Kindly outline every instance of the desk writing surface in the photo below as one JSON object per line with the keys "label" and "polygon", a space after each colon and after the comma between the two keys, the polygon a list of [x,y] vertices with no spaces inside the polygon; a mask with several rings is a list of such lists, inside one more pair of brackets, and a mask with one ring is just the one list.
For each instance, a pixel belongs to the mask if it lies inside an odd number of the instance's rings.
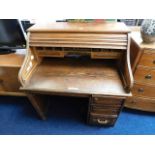
{"label": "desk writing surface", "polygon": [[109,95],[113,95],[128,96],[131,95],[126,93],[123,87],[122,81],[120,80],[120,76],[117,70],[115,62],[111,61],[95,60],[90,60],[80,59],[74,58],[53,59],[45,58],[41,64],[37,67],[29,82],[23,87],[21,89],[29,91],[35,91],[59,93],[70,93],[92,95],[92,94]]}

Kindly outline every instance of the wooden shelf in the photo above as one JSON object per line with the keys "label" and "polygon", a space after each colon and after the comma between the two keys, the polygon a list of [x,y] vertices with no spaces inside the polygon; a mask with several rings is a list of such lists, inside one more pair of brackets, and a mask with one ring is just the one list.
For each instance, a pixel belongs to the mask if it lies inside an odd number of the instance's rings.
{"label": "wooden shelf", "polygon": [[42,62],[39,66],[37,66],[30,79],[21,89],[26,91],[43,92],[47,92],[63,94],[72,94],[93,95],[91,94],[109,95],[130,96],[131,94],[125,92],[120,76],[117,69],[116,61],[112,60],[92,60],[88,59],[66,58],[61,59],[57,58],[44,58]]}

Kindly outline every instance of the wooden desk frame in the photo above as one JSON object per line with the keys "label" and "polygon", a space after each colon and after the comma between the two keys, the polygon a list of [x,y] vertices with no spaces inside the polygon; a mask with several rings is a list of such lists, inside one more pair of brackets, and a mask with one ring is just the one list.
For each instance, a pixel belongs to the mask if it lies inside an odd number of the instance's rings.
{"label": "wooden desk frame", "polygon": [[[90,124],[107,125],[114,125],[115,122],[123,106],[123,104],[127,96],[131,96],[130,91],[133,85],[133,77],[130,62],[130,36],[129,31],[126,26],[121,23],[113,23],[93,24],[81,23],[83,24],[75,23],[55,23],[44,27],[40,26],[35,26],[29,29],[28,34],[27,50],[27,54],[23,64],[19,73],[19,79],[22,85],[21,89],[25,91],[32,104],[42,119],[45,119],[44,108],[45,104],[40,100],[39,94],[54,94],[53,90],[44,91],[46,90],[44,88],[40,89],[34,89],[27,86],[36,72],[36,68],[41,65],[45,57],[56,57],[60,59],[64,59],[64,57],[74,54],[89,56],[92,60],[95,59],[103,59],[101,60],[110,59],[117,60],[117,64],[120,76],[122,81],[122,85],[124,89],[124,93],[117,95],[117,92],[110,94],[106,93],[96,94],[89,94],[87,95],[90,99],[88,114],[88,121]],[[81,96],[85,95],[81,93],[81,94],[74,92],[67,93],[67,95]],[[57,92],[56,95],[66,95],[65,91],[64,93]],[[93,51],[100,48],[100,52]],[[84,49],[84,52],[80,51]]]}

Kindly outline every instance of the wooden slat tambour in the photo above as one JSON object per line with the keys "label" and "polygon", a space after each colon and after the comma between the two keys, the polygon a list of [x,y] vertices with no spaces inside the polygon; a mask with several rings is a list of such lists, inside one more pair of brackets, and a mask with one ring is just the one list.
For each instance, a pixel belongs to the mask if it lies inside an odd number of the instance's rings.
{"label": "wooden slat tambour", "polygon": [[83,44],[78,44],[80,45],[76,44],[46,44],[48,43],[44,44],[32,43],[30,43],[31,48],[32,46],[39,47],[41,46],[46,47],[50,47],[48,46],[53,47],[74,47],[89,48],[98,48],[113,49],[127,49],[127,47],[125,46],[111,45],[97,45],[93,44],[95,45],[90,44],[92,45],[88,44],[89,45]]}
{"label": "wooden slat tambour", "polygon": [[78,38],[59,38],[61,39],[55,38],[31,38],[30,41],[44,41],[42,42],[49,41],[80,41],[84,42],[82,41],[93,42],[108,42],[112,43],[110,42],[121,43],[127,43],[127,40],[119,39],[106,39],[108,38],[102,39],[103,38],[99,39],[101,38],[97,39],[92,39],[88,38],[84,39]]}
{"label": "wooden slat tambour", "polygon": [[102,34],[88,33],[90,34],[84,33],[34,33],[32,32],[30,36],[30,40],[32,38],[87,38],[91,37],[95,39],[96,38],[107,38],[111,39],[109,38],[122,39],[127,39],[127,35],[125,34]]}
{"label": "wooden slat tambour", "polygon": [[77,42],[76,40],[71,42],[66,41],[62,41],[58,40],[59,41],[30,41],[30,45],[32,43],[37,43],[42,44],[40,43],[45,44],[43,43],[47,44],[45,43],[51,44],[49,43],[54,44],[62,44],[60,43],[65,44],[73,44],[71,43],[76,44],[91,44],[102,45],[106,44],[104,45],[122,45],[126,46],[127,44],[128,43],[124,43],[120,42],[121,43],[117,42],[119,43],[111,42],[83,42],[79,41]]}
{"label": "wooden slat tambour", "polygon": [[125,34],[97,34],[93,33],[89,34],[85,33],[51,33],[37,33],[33,32],[35,33],[31,33],[30,38],[30,46],[39,46],[48,47],[46,46],[55,47],[71,47],[96,48],[102,48],[109,49],[107,48],[118,49],[127,49],[127,35]]}

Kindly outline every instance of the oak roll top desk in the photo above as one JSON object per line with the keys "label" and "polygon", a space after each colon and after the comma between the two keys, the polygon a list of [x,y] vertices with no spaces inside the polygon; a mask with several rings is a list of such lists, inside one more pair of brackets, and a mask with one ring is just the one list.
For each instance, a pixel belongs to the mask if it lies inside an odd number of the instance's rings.
{"label": "oak roll top desk", "polygon": [[130,91],[133,85],[133,77],[130,62],[130,32],[126,26],[122,23],[108,22],[103,23],[52,23],[32,26],[28,31],[27,53],[23,64],[19,73],[19,79],[22,85],[20,89],[26,93],[32,104],[42,119],[46,119],[45,112],[45,102],[41,99],[39,94],[44,94],[68,96],[88,97],[89,99],[87,120],[89,124],[102,125],[113,125],[117,119],[127,97],[131,95]]}

